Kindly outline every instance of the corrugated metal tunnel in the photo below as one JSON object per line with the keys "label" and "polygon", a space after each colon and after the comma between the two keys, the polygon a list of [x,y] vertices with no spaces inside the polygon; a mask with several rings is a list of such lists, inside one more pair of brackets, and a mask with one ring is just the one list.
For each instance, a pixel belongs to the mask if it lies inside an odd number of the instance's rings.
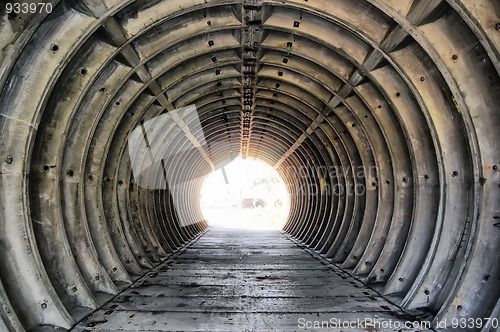
{"label": "corrugated metal tunnel", "polygon": [[205,175],[238,156],[260,159],[275,168],[283,178],[291,195],[290,215],[283,231],[390,297],[405,310],[424,309],[441,318],[498,318],[500,311],[500,265],[498,260],[500,223],[500,108],[500,3],[495,0],[136,0],[51,1],[33,11],[2,5],[0,23],[0,129],[0,331],[33,330],[43,325],[68,328],[208,228],[197,199]]}

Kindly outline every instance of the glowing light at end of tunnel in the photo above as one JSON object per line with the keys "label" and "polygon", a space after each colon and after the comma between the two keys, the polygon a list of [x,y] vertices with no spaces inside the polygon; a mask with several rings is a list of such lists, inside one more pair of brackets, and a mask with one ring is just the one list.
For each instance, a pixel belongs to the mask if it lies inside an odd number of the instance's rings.
{"label": "glowing light at end of tunnel", "polygon": [[202,187],[200,197],[200,204],[204,217],[212,226],[217,227],[235,228],[251,230],[262,229],[266,230],[281,229],[285,223],[288,216],[290,205],[289,194],[281,177],[272,167],[261,161],[238,158],[228,164],[219,168],[207,176]]}

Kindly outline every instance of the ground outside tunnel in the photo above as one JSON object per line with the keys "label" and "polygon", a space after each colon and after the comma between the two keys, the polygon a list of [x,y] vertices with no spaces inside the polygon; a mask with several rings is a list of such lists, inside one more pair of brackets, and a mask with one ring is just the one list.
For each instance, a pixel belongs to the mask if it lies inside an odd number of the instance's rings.
{"label": "ground outside tunnel", "polygon": [[[417,321],[422,318],[408,316],[395,306],[361,283],[315,254],[303,248],[279,231],[256,231],[221,228],[211,228],[202,236],[158,266],[92,315],[73,328],[71,332],[119,331],[350,331],[431,331],[419,328],[405,328],[400,325],[407,321]],[[337,324],[355,323],[356,327],[342,328]],[[369,322],[368,318],[379,325],[374,327],[362,324]],[[310,327],[322,323],[324,328]],[[393,324],[391,328],[387,328],[389,321]]]}

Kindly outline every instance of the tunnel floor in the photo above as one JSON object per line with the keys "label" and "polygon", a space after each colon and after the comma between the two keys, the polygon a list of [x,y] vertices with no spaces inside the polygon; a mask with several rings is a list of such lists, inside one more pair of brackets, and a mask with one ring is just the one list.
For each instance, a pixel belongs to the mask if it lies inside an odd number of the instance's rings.
{"label": "tunnel floor", "polygon": [[[73,328],[72,332],[111,331],[302,331],[326,330],[339,331],[429,331],[421,329],[386,328],[389,321],[401,323],[412,319],[395,306],[338,268],[296,243],[279,231],[253,231],[222,228],[211,228],[206,233],[159,265],[100,309]],[[340,324],[355,324],[350,328],[339,328]],[[377,326],[371,327],[365,319],[371,319]]]}

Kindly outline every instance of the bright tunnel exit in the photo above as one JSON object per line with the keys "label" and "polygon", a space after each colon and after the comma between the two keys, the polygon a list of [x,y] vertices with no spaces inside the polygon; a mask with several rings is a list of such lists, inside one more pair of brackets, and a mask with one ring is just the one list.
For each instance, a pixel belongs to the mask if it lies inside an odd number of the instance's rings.
{"label": "bright tunnel exit", "polygon": [[200,204],[204,218],[208,221],[211,226],[255,230],[272,230],[281,229],[285,223],[289,213],[289,194],[281,177],[274,169],[264,162],[238,158],[225,166],[216,170],[207,176],[201,189]]}

